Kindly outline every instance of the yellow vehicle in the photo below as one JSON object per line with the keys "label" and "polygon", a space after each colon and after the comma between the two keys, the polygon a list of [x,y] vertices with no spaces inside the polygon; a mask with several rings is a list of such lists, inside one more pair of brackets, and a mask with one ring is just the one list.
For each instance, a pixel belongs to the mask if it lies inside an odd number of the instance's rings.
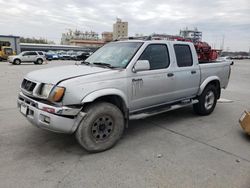
{"label": "yellow vehicle", "polygon": [[15,53],[11,47],[10,44],[10,42],[2,41],[0,41],[0,61],[5,60],[7,60],[8,56],[13,55],[15,55]]}

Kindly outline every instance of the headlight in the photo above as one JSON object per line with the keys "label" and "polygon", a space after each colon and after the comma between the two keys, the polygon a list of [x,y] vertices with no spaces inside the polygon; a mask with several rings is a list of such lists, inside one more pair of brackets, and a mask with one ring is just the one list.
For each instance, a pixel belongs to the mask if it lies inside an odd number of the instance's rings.
{"label": "headlight", "polygon": [[66,88],[57,86],[55,87],[54,88],[51,92],[49,98],[52,102],[60,102],[64,94],[65,90],[65,89]]}
{"label": "headlight", "polygon": [[48,98],[50,93],[50,92],[54,86],[55,85],[49,84],[43,84],[40,94],[40,96],[44,98]]}
{"label": "headlight", "polygon": [[48,99],[53,102],[59,102],[62,98],[64,94],[65,90],[65,88],[63,87],[56,86],[52,84],[44,84],[42,87],[40,94],[41,97]]}

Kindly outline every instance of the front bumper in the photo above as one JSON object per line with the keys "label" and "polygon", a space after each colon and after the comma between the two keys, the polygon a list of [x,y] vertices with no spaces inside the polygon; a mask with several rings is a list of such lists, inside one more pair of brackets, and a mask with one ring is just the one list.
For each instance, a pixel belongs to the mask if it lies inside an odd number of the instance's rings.
{"label": "front bumper", "polygon": [[21,92],[20,91],[19,96],[17,102],[18,107],[22,115],[24,115],[34,126],[56,132],[65,133],[73,133],[77,128],[80,122],[85,115],[85,113],[81,112],[81,108],[71,108],[63,106],[61,107],[57,107],[49,105],[36,101],[35,100],[28,97]]}
{"label": "front bumper", "polygon": [[13,63],[13,58],[7,58],[7,62],[12,63]]}

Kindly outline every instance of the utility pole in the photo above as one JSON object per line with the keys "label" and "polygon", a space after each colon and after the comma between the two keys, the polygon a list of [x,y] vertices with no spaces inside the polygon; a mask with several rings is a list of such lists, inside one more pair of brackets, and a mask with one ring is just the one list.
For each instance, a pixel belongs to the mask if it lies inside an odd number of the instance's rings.
{"label": "utility pole", "polygon": [[225,35],[223,33],[222,38],[222,42],[220,48],[223,52],[224,46]]}

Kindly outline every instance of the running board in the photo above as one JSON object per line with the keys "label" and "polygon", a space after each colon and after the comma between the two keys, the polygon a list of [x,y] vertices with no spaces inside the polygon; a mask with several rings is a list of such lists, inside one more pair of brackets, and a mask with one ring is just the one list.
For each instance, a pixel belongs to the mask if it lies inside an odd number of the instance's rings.
{"label": "running board", "polygon": [[157,109],[145,111],[141,113],[130,114],[129,119],[131,120],[142,119],[152,116],[169,111],[170,111],[181,108],[187,106],[197,103],[198,103],[198,100],[189,100],[188,103],[185,99],[185,101],[181,101],[181,102],[166,106],[162,107],[160,107]]}

